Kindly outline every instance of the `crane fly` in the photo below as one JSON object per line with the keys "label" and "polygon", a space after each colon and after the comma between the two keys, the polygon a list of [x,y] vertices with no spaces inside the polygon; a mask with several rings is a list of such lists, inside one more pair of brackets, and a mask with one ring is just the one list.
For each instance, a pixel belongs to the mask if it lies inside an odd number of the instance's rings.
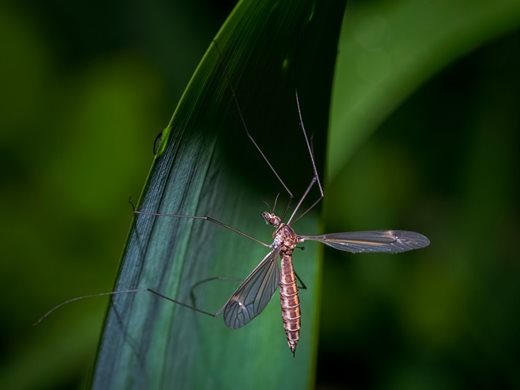
{"label": "crane fly", "polygon": [[[247,324],[263,311],[271,299],[277,288],[279,288],[283,323],[289,348],[294,355],[298,343],[301,325],[301,313],[296,274],[292,262],[292,254],[297,245],[306,241],[317,241],[339,250],[355,253],[368,252],[375,252],[398,253],[429,246],[429,241],[424,235],[414,232],[398,230],[347,232],[318,235],[297,235],[289,223],[283,223],[277,215],[265,211],[262,216],[266,222],[274,227],[272,249],[242,283],[223,307],[216,315],[223,313],[225,324],[232,329],[237,329]],[[282,261],[279,267],[277,262],[279,256]]]}
{"label": "crane fly", "polygon": [[[233,329],[241,328],[250,322],[262,312],[270,301],[275,292],[279,288],[283,324],[289,348],[294,355],[300,338],[301,316],[299,293],[297,283],[297,275],[292,264],[292,255],[297,245],[307,241],[317,241],[338,250],[354,253],[399,253],[426,247],[430,243],[427,237],[419,233],[401,230],[382,230],[334,233],[318,235],[300,235],[295,232],[291,225],[298,211],[314,185],[318,186],[320,195],[316,201],[298,217],[300,218],[317,205],[324,195],[309,140],[304,127],[298,95],[296,91],[296,100],[300,124],[308,150],[314,174],[310,183],[292,213],[288,221],[284,223],[280,217],[271,212],[263,212],[262,217],[266,223],[274,227],[273,242],[269,247],[270,251],[244,280],[220,310],[214,313],[204,311],[166,296],[152,289],[147,289],[156,295],[199,312],[215,317],[222,315],[226,326]],[[234,100],[247,135],[292,199],[292,194],[251,135],[243,117],[233,88],[231,87]],[[225,224],[210,217],[193,217],[170,214],[165,214],[175,216],[208,220],[258,242],[256,239]],[[151,214],[137,211],[136,213]],[[280,266],[277,262],[280,257]]]}
{"label": "crane fly", "polygon": [[[148,291],[162,298],[204,314],[214,317],[222,315],[226,326],[233,329],[241,328],[250,322],[262,312],[270,301],[275,292],[279,288],[283,324],[289,348],[294,355],[300,338],[301,316],[299,293],[297,282],[298,277],[293,267],[292,258],[295,247],[306,241],[320,242],[335,249],[352,253],[399,253],[426,247],[431,243],[427,237],[419,233],[401,230],[381,230],[333,233],[317,235],[298,235],[291,226],[298,211],[314,186],[318,186],[320,195],[314,203],[297,218],[302,217],[321,201],[324,195],[317,171],[311,147],[303,123],[298,95],[296,92],[296,100],[300,124],[308,150],[314,173],[311,181],[286,223],[273,212],[266,211],[261,214],[264,221],[275,229],[273,233],[273,242],[269,245],[218,220],[208,216],[193,216],[173,214],[163,214],[134,210],[135,214],[158,216],[170,216],[180,218],[198,219],[208,221],[232,231],[269,248],[269,252],[243,281],[220,310],[215,313],[205,311],[167,296],[151,288],[114,291],[82,296],[70,299],[56,306],[43,315],[35,324],[38,324],[55,311],[65,305],[82,299],[91,297]],[[231,90],[247,135],[292,199],[292,194],[269,162],[267,158],[249,132],[242,115],[233,89]],[[280,257],[280,266],[277,262]]]}
{"label": "crane fly", "polygon": [[[220,221],[209,216],[193,216],[173,214],[163,214],[134,210],[134,214],[139,214],[204,220],[221,226],[269,248],[269,252],[243,281],[220,310],[215,313],[205,311],[167,296],[151,288],[114,291],[82,296],[70,299],[56,306],[43,315],[35,324],[39,323],[56,310],[69,303],[91,297],[148,291],[164,299],[213,317],[223,315],[226,326],[233,329],[241,328],[250,322],[264,310],[274,294],[279,288],[283,324],[289,348],[294,355],[300,338],[301,318],[300,302],[297,281],[298,277],[293,267],[292,258],[295,247],[306,241],[317,241],[338,250],[354,253],[399,253],[426,247],[431,243],[427,237],[419,233],[401,230],[381,230],[333,233],[317,235],[301,235],[296,233],[291,226],[295,219],[297,213],[313,187],[317,184],[319,196],[310,207],[300,214],[297,219],[301,218],[323,199],[324,194],[316,166],[311,145],[304,126],[298,95],[296,91],[296,102],[299,120],[312,166],[313,177],[286,223],[273,212],[262,212],[262,219],[274,228],[272,245],[267,244]],[[234,88],[228,76],[225,72],[239,116],[246,134],[291,199],[293,195],[250,133],[244,118]]]}

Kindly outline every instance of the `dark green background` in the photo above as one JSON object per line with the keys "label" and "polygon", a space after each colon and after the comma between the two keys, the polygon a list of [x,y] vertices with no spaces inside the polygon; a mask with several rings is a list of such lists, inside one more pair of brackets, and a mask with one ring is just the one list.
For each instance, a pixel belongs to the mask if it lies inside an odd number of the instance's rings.
{"label": "dark green background", "polygon": [[[396,69],[388,78],[379,87],[383,100],[344,102],[360,106],[366,120],[351,121],[368,129],[357,141],[344,145],[332,123],[323,230],[329,231],[383,228],[415,229],[431,237],[432,245],[428,250],[396,256],[372,255],[351,256],[325,249],[322,300],[323,304],[317,379],[319,387],[422,389],[519,387],[520,266],[515,248],[519,234],[518,209],[520,102],[518,9],[501,22],[477,24],[473,46],[430,45],[420,29],[437,19],[439,32],[447,29],[443,19],[419,0],[408,0],[402,14],[394,1],[350,1],[340,52],[351,67],[347,78],[338,76],[340,87],[350,91],[378,78],[386,67]],[[111,289],[132,215],[126,198],[138,196],[151,162],[154,137],[167,123],[187,81],[233,4],[208,1],[185,2],[3,2],[0,6],[0,130],[2,236],[1,291],[0,388],[67,388],[80,386],[90,371],[106,302],[99,300],[72,305],[34,329],[30,324],[49,307],[69,297]],[[456,24],[463,25],[477,7],[490,21],[500,1],[486,13],[482,2],[460,1]],[[405,49],[397,56],[387,55],[386,47],[408,47],[424,52],[426,60],[399,72],[399,65],[410,63]],[[376,46],[374,36],[382,24],[387,30]],[[367,52],[356,52],[352,43],[363,43]],[[342,105],[335,100],[335,118]]]}

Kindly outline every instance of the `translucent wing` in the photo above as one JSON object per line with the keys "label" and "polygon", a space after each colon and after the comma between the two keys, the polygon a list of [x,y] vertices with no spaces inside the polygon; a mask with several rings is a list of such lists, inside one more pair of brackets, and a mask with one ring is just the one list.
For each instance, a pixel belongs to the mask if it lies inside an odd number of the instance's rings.
{"label": "translucent wing", "polygon": [[301,241],[312,240],[321,242],[336,249],[353,253],[370,252],[375,252],[398,253],[421,248],[427,247],[430,243],[429,239],[420,233],[398,230],[388,230],[384,231],[371,231],[351,232],[335,233],[311,236],[299,236]]}
{"label": "translucent wing", "polygon": [[245,325],[263,311],[278,287],[280,279],[280,273],[277,258],[279,254],[279,249],[275,249],[267,255],[242,283],[227,302],[223,308],[223,313],[225,324],[232,329],[236,329]]}

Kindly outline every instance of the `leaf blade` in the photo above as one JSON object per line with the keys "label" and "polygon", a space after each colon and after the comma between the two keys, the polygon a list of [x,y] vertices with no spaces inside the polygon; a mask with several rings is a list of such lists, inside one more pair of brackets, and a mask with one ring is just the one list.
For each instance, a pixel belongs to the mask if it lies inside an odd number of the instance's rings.
{"label": "leaf blade", "polygon": [[[244,221],[244,216],[257,214],[264,195],[273,198],[280,186],[253,149],[240,125],[230,92],[229,81],[234,85],[243,112],[259,144],[267,146],[281,174],[298,193],[310,180],[312,171],[293,172],[293,166],[287,162],[287,145],[295,144],[290,156],[293,161],[308,161],[305,148],[299,148],[294,138],[300,136],[294,99],[297,80],[301,99],[308,102],[319,99],[319,104],[304,106],[304,116],[316,131],[315,148],[320,163],[322,159],[336,41],[343,8],[342,2],[329,1],[315,6],[311,3],[241,2],[217,37],[220,50],[210,49],[199,66],[165,133],[141,200],[140,209],[155,213],[170,213],[211,216],[251,234],[267,235],[258,220]],[[305,299],[303,311],[308,315],[307,330],[299,347],[297,365],[286,346],[277,302],[272,302],[253,323],[238,331],[227,329],[222,322],[167,303],[145,294],[133,296],[116,297],[112,302],[99,352],[93,387],[130,388],[172,388],[231,387],[240,382],[252,387],[260,386],[256,378],[262,378],[261,386],[309,386],[314,377],[309,369],[313,362],[315,349],[311,335],[315,335],[316,298]],[[131,232],[116,288],[138,287],[151,288],[182,301],[188,301],[190,285],[215,274],[245,276],[265,254],[265,248],[212,225],[199,221],[139,215]],[[314,288],[319,270],[316,247],[300,255],[302,274],[313,279],[309,286]],[[232,293],[233,285],[226,294],[225,287],[196,301],[204,308],[219,307],[217,296]],[[321,62],[298,62],[302,54],[312,53]],[[316,230],[316,216],[298,226]],[[293,128],[291,133],[280,132],[279,128]],[[277,139],[275,146],[268,142]]]}

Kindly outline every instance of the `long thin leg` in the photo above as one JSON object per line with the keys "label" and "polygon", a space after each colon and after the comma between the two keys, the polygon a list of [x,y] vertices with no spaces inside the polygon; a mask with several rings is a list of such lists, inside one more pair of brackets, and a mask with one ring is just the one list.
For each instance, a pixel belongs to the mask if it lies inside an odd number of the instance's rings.
{"label": "long thin leg", "polygon": [[274,205],[273,203],[272,211],[270,212],[274,213],[276,209],[277,203],[280,193],[278,193],[275,198]]}
{"label": "long thin leg", "polygon": [[[257,143],[252,136],[250,132],[244,117],[237,97],[236,92],[230,78],[225,68],[223,74],[229,85],[235,105],[237,109],[241,122],[245,130],[247,136],[260,154],[271,170],[277,179],[286,191],[291,199],[294,197],[293,194],[272,165],[265,154]],[[224,58],[219,46],[215,40],[213,40],[213,43],[222,58]]]}
{"label": "long thin leg", "polygon": [[193,305],[193,306],[197,307],[196,302],[195,289],[201,285],[211,281],[220,280],[224,281],[228,281],[232,280],[233,281],[240,282],[244,279],[237,278],[214,276],[215,277],[210,277],[199,281],[192,285],[191,289],[190,290],[190,299]]}
{"label": "long thin leg", "polygon": [[136,214],[155,216],[166,216],[178,218],[184,218],[189,219],[202,220],[210,222],[227,229],[233,232],[260,244],[265,247],[271,248],[271,245],[267,244],[239,230],[216,219],[209,216],[192,216],[176,214],[166,213],[155,213],[143,211],[134,210],[133,212]]}
{"label": "long thin leg", "polygon": [[301,219],[303,217],[317,205],[323,198],[324,197],[320,195],[316,201],[310,206],[301,214],[294,220],[294,223]]}
{"label": "long thin leg", "polygon": [[217,313],[213,313],[199,309],[193,306],[176,300],[160,293],[152,289],[148,288],[147,291],[161,298],[172,302],[184,307],[189,308],[199,313],[207,315],[213,317],[217,317]]}
{"label": "long thin leg", "polygon": [[297,108],[300,124],[305,140],[311,161],[315,178],[316,178],[321,197],[323,199],[324,194],[322,186],[317,169],[310,142],[305,129],[300,106],[299,97],[297,90],[296,89],[295,93]]}
{"label": "long thin leg", "polygon": [[299,208],[307,196],[313,186],[317,181],[317,178],[318,177],[314,176],[311,181],[309,185],[302,196],[300,200],[293,211],[287,223],[287,225],[290,225],[293,219]]}
{"label": "long thin leg", "polygon": [[[94,294],[85,295],[77,297],[72,298],[60,303],[49,310],[33,323],[33,326],[38,326],[42,322],[48,317],[56,311],[67,305],[81,300],[105,296],[110,296],[122,294],[145,292],[150,292],[155,295],[167,300],[175,303],[182,306],[192,309],[197,312],[208,315],[212,317],[217,317],[217,314],[208,312],[197,308],[197,307],[181,302],[166,296],[150,288],[144,289],[131,289],[107,292],[103,292]],[[218,279],[218,276],[213,278],[209,278],[199,282],[192,287],[192,289],[198,285],[206,282],[211,280]]]}
{"label": "long thin leg", "polygon": [[33,326],[37,326],[49,316],[64,306],[74,302],[82,300],[96,297],[117,295],[118,294],[134,293],[147,291],[143,289],[129,289],[127,290],[123,290],[107,292],[104,292],[76,297],[69,299],[55,306],[49,310],[36,321],[33,324]]}
{"label": "long thin leg", "polygon": [[299,282],[300,282],[301,286],[296,286],[300,289],[306,290],[307,288],[307,287],[303,281],[300,277],[296,272],[294,272],[296,277]]}
{"label": "long thin leg", "polygon": [[323,198],[324,194],[322,186],[317,169],[315,161],[313,154],[313,149],[310,142],[304,126],[299,99],[298,91],[295,91],[296,102],[297,104],[297,108],[300,124],[304,137],[309,154],[310,159],[312,164],[313,172],[313,178],[309,187],[291,216],[290,221],[291,221],[296,213],[296,211],[307,195],[315,181],[318,185],[320,194],[317,200],[314,201],[311,206],[304,211],[294,222],[298,221],[301,218],[305,215],[317,205]]}

